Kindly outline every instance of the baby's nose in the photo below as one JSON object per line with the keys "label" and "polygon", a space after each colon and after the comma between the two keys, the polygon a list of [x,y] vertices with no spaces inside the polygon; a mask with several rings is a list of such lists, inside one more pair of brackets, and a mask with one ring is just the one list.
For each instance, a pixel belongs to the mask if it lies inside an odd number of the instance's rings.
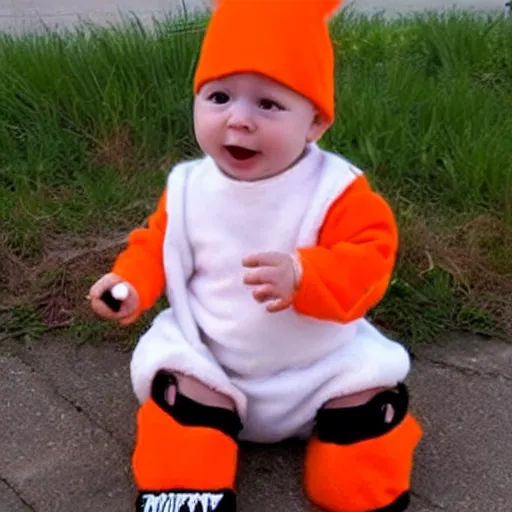
{"label": "baby's nose", "polygon": [[251,131],[253,131],[255,127],[253,117],[250,111],[247,107],[237,106],[232,109],[228,124],[229,128],[237,129],[241,129]]}

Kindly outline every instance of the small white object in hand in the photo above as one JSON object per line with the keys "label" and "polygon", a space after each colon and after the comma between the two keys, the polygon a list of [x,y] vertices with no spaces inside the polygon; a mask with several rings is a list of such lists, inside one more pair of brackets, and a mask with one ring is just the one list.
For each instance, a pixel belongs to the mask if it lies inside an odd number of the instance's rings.
{"label": "small white object in hand", "polygon": [[114,298],[121,301],[126,299],[129,295],[129,291],[128,286],[124,283],[118,283],[111,289],[111,293]]}

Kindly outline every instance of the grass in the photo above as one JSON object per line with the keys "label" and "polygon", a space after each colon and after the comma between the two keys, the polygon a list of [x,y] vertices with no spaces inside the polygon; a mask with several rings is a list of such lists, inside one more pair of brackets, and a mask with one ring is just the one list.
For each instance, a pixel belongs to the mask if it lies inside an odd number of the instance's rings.
{"label": "grass", "polygon": [[[74,335],[83,337],[126,336],[125,331],[101,327],[90,318],[83,298],[91,282],[107,269],[128,232],[152,211],[172,162],[198,154],[191,125],[192,100],[191,83],[206,17],[158,21],[150,31],[135,20],[109,28],[83,27],[72,32],[19,36],[0,35],[0,290],[0,320],[7,335],[32,334],[57,327],[71,328]],[[323,146],[341,153],[365,170],[373,183],[395,206],[403,235],[396,275],[383,302],[371,314],[376,323],[410,343],[435,339],[444,329],[493,334],[512,335],[512,267],[507,250],[512,240],[512,22],[497,16],[484,16],[456,11],[445,14],[426,14],[391,20],[345,13],[331,23],[337,58],[337,122],[321,142]]]}

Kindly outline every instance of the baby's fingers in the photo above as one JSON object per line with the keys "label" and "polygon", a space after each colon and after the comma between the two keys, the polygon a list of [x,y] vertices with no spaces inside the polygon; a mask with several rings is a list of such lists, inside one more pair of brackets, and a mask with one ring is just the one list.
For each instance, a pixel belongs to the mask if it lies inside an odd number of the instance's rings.
{"label": "baby's fingers", "polygon": [[257,301],[261,303],[270,300],[278,298],[277,292],[274,286],[269,284],[259,286],[255,287],[253,291],[253,296]]}
{"label": "baby's fingers", "polygon": [[92,285],[89,291],[89,299],[100,299],[103,293],[122,281],[122,279],[119,275],[112,273],[108,273],[102,277]]}
{"label": "baby's fingers", "polygon": [[267,311],[272,313],[277,312],[283,311],[289,307],[291,303],[289,300],[282,299],[278,299],[269,303],[266,307]]}
{"label": "baby's fingers", "polygon": [[139,315],[138,311],[136,311],[131,314],[119,320],[120,325],[122,326],[126,326],[130,325],[136,321],[138,319]]}
{"label": "baby's fingers", "polygon": [[113,311],[104,301],[99,298],[95,298],[91,297],[90,300],[90,305],[94,313],[102,318],[112,320],[117,319],[121,316],[119,312]]}
{"label": "baby's fingers", "polygon": [[245,272],[243,280],[245,284],[250,285],[262,285],[275,282],[276,278],[276,269],[273,267],[259,267],[252,270]]}

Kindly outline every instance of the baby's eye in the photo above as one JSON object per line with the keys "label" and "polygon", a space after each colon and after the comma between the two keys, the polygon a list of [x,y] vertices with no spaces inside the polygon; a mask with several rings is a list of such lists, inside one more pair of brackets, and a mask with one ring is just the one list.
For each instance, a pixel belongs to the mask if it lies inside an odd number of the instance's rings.
{"label": "baby's eye", "polygon": [[261,109],[271,111],[284,110],[284,109],[281,105],[274,101],[269,99],[261,99],[259,105]]}
{"label": "baby's eye", "polygon": [[212,93],[208,96],[208,100],[211,101],[216,104],[224,104],[228,102],[230,98],[228,94],[227,94],[223,92],[217,91]]}

